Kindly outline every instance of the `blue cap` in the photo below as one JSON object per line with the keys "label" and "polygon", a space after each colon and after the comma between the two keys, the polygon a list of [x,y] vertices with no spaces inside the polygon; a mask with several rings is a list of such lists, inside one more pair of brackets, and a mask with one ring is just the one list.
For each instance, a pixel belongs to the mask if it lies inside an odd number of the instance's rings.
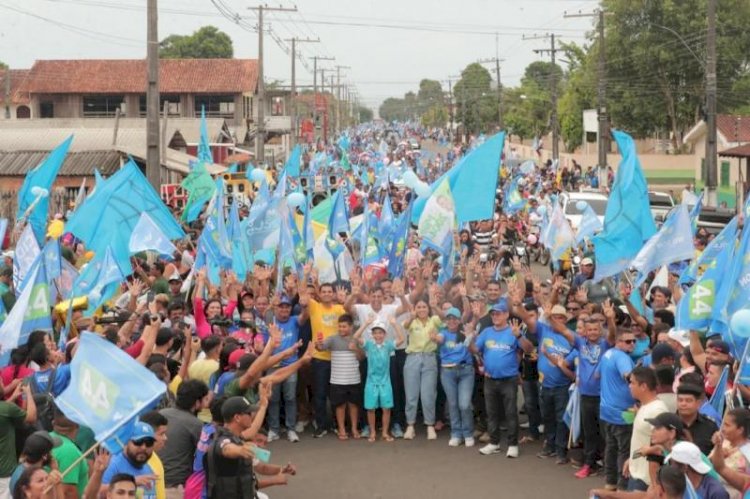
{"label": "blue cap", "polygon": [[280,298],[279,304],[282,305],[292,305],[292,301],[288,296],[284,295]]}
{"label": "blue cap", "polygon": [[131,441],[136,441],[141,440],[146,438],[150,438],[155,440],[155,433],[152,427],[148,424],[144,422],[136,422],[133,429],[133,432],[130,438]]}
{"label": "blue cap", "polygon": [[494,312],[502,312],[504,313],[509,312],[508,302],[505,298],[501,298],[500,300],[491,307],[491,311]]}
{"label": "blue cap", "polygon": [[444,313],[445,317],[453,316],[453,317],[457,318],[461,318],[461,312],[455,307],[451,307]]}

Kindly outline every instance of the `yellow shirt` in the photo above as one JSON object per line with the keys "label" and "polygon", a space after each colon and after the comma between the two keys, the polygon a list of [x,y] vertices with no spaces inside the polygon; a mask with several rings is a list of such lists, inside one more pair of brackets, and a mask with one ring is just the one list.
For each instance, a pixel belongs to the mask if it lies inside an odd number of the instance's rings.
{"label": "yellow shirt", "polygon": [[[343,306],[337,303],[333,304],[327,306],[310,298],[308,305],[312,332],[312,341],[316,341],[321,333],[324,340],[330,336],[338,334],[338,318],[346,312]],[[331,354],[327,351],[318,351],[316,350],[312,357],[317,359],[331,361]]]}
{"label": "yellow shirt", "polygon": [[434,353],[437,349],[437,344],[430,339],[430,331],[437,332],[442,322],[438,316],[433,316],[428,318],[425,322],[418,318],[414,319],[410,324],[408,330],[408,345],[406,349],[406,353]]}
{"label": "yellow shirt", "polygon": [[219,367],[219,363],[218,360],[205,358],[194,361],[188,368],[189,379],[196,379],[202,381],[208,385],[211,375],[217,371]]}
{"label": "yellow shirt", "polygon": [[156,484],[156,499],[166,499],[165,484],[165,479],[164,468],[162,463],[160,459],[156,453],[152,453],[152,454],[147,463],[150,466],[157,478],[155,482]]}

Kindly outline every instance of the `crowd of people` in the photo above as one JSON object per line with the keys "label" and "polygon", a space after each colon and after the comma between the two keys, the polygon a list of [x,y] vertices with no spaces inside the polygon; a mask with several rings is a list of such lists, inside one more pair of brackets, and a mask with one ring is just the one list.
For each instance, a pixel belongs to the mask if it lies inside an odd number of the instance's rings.
{"label": "crowd of people", "polygon": [[[453,275],[442,280],[447,265],[439,253],[422,245],[417,229],[409,228],[402,272],[391,275],[382,264],[353,265],[342,279],[322,281],[314,261],[304,262],[299,271],[258,261],[244,277],[223,269],[214,283],[206,267],[196,268],[196,237],[203,229],[203,216],[185,228],[191,236],[175,243],[179,251],[167,257],[132,257],[133,271],[109,306],[90,317],[76,309],[67,343],[58,347],[60,330],[36,332],[10,353],[9,364],[0,370],[4,401],[0,403],[0,497],[33,497],[264,498],[269,487],[286,484],[296,473],[296,465],[268,463],[267,449],[281,438],[307,446],[324,437],[388,445],[396,439],[435,439],[446,432],[448,447],[477,447],[479,455],[515,458],[527,452],[558,466],[571,466],[571,480],[603,476],[603,486],[592,479],[592,497],[680,497],[692,490],[704,499],[742,498],[750,486],[750,410],[744,408],[750,389],[734,381],[738,361],[721,337],[675,329],[675,306],[682,291],[672,275],[667,287],[643,285],[642,303],[633,303],[629,281],[594,281],[595,260],[588,241],[569,251],[548,270],[534,271],[509,250],[513,242],[526,239],[541,224],[539,206],[551,207],[564,187],[599,181],[576,166],[562,172],[550,163],[535,166],[518,188],[525,207],[511,212],[503,208],[512,171],[501,170],[494,218],[470,223],[454,231]],[[82,331],[100,334],[150,370],[166,386],[163,398],[139,418],[122,452],[112,455],[98,447],[91,430],[73,421],[54,402],[71,382],[71,364]],[[377,182],[379,167],[414,170],[422,181],[432,182],[472,150],[458,146],[427,160],[403,144],[385,145],[377,126],[350,131],[348,152],[335,143],[321,143],[301,160],[305,166],[321,151],[338,160],[345,152],[363,174],[351,176],[350,214],[406,213],[416,195],[397,181]],[[0,277],[0,292],[7,311],[13,308],[13,251],[6,251]],[[85,266],[87,248],[71,233],[60,238],[63,256],[74,266]],[[729,373],[723,414],[709,402],[726,368]],[[360,261],[358,240],[339,234],[354,263]],[[429,136],[437,132],[403,126],[398,131],[405,136]],[[571,387],[575,387],[581,402],[570,409]],[[709,235],[697,234],[696,248],[704,249]],[[571,432],[571,411],[581,431]],[[580,256],[580,268],[572,268],[573,256]],[[57,314],[59,328],[66,314]]]}

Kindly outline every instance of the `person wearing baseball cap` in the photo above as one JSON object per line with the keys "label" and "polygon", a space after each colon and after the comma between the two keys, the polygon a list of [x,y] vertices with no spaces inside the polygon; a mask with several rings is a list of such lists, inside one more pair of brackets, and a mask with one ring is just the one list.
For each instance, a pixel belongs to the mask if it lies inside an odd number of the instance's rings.
{"label": "person wearing baseball cap", "polygon": [[155,498],[156,484],[156,476],[153,469],[147,464],[153,453],[156,440],[155,433],[151,425],[139,421],[134,424],[133,430],[124,450],[112,457],[109,464],[102,477],[102,485],[108,485],[114,476],[123,473],[134,476],[138,482],[137,493],[143,498]]}
{"label": "person wearing baseball cap", "polygon": [[534,346],[522,333],[518,321],[509,326],[509,305],[506,299],[502,298],[490,308],[492,326],[482,329],[478,336],[471,337],[470,352],[481,355],[484,366],[484,393],[490,442],[478,451],[485,456],[500,453],[500,426],[503,412],[508,430],[508,449],[505,457],[514,458],[519,456],[518,439],[518,422],[517,399],[519,364],[518,351],[529,353],[533,351]]}
{"label": "person wearing baseball cap", "polygon": [[666,457],[665,461],[685,473],[688,481],[692,486],[699,498],[706,499],[729,499],[729,494],[719,480],[710,475],[711,467],[703,461],[701,451],[698,446],[690,442],[679,442],[674,445],[670,454]]}
{"label": "person wearing baseball cap", "polygon": [[20,461],[10,478],[10,483],[9,490],[13,491],[18,480],[24,470],[33,466],[49,466],[52,458],[52,450],[62,445],[62,440],[58,437],[54,437],[46,431],[41,430],[33,433],[26,438],[21,454]]}

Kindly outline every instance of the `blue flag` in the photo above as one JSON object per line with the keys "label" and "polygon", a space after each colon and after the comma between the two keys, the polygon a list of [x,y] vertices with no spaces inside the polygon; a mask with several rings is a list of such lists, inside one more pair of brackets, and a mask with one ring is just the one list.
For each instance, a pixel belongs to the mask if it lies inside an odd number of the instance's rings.
{"label": "blue flag", "polygon": [[573,383],[569,389],[569,399],[563,416],[563,420],[570,430],[570,440],[574,442],[578,441],[581,435],[581,397],[579,388],[577,383]]}
{"label": "blue flag", "polygon": [[647,183],[640,164],[632,137],[624,132],[613,130],[612,132],[622,156],[605,212],[604,230],[593,238],[596,263],[595,280],[614,275],[626,269],[632,260],[638,253],[646,240],[657,232],[650,209]]}
{"label": "blue flag", "polygon": [[[724,412],[725,400],[725,393],[727,388],[729,373],[729,366],[725,366],[715,387],[713,394],[709,400],[709,404],[714,408],[719,416],[722,417]],[[719,420],[716,424],[720,424]]]}
{"label": "blue flag", "polygon": [[74,296],[88,295],[88,303],[87,316],[92,315],[96,309],[112,297],[125,277],[118,263],[111,245],[102,254],[97,254],[93,260],[89,262],[79,275],[74,285]]}
{"label": "blue flag", "polygon": [[[214,260],[224,269],[229,269],[232,265],[232,252],[231,241],[227,233],[223,210],[224,199],[223,196],[223,186],[217,185],[217,189],[201,236],[204,240],[205,250],[209,252]],[[224,180],[218,179],[217,184],[221,184]]]}
{"label": "blue flag", "polygon": [[50,190],[67,155],[73,136],[71,135],[51,152],[41,164],[27,173],[18,195],[18,206],[16,220],[28,220],[32,227],[37,241],[43,242],[45,237],[49,205],[49,198]]}
{"label": "blue flag", "polygon": [[65,415],[72,420],[91,429],[98,443],[109,439],[141,413],[149,408],[164,394],[166,387],[155,375],[114,344],[95,334],[84,332],[81,337],[76,354],[71,364],[71,379],[67,388],[56,398],[55,402]]}
{"label": "blue flag", "polygon": [[750,342],[746,342],[745,349],[742,356],[738,370],[736,383],[738,383],[746,386],[750,386],[750,351],[748,351],[748,347],[750,347]]}
{"label": "blue flag", "polygon": [[455,226],[455,207],[454,198],[452,194],[449,179],[444,178],[434,191],[427,201],[419,219],[418,230],[424,246],[434,249],[444,255],[449,252],[453,244],[453,233]]}
{"label": "blue flag", "polygon": [[583,242],[585,238],[588,238],[592,236],[603,228],[603,226],[601,222],[591,206],[587,203],[586,207],[583,212],[576,237],[576,243],[579,244]]}
{"label": "blue flag", "polygon": [[378,240],[383,247],[389,247],[390,237],[393,231],[395,218],[392,208],[389,194],[387,192],[383,202],[383,203],[378,224]]}
{"label": "blue flag", "polygon": [[[459,224],[472,221],[489,219],[493,218],[497,183],[501,155],[505,140],[505,132],[500,132],[489,139],[476,149],[468,154],[447,172],[431,185],[432,192],[436,190],[443,180],[447,178],[456,203],[455,210]],[[412,214],[414,223],[418,221],[425,207],[426,200],[417,198]]]}
{"label": "blue flag", "polygon": [[5,236],[7,231],[8,223],[8,219],[4,218],[0,218],[0,247],[1,249],[5,240]]}
{"label": "blue flag", "polygon": [[724,250],[726,246],[732,244],[736,241],[738,224],[738,218],[734,217],[710,243],[706,247],[697,259],[693,259],[688,267],[684,270],[679,279],[679,284],[684,284],[694,282],[698,276],[698,272],[701,267],[712,265],[719,254]]}
{"label": "blue flag", "polygon": [[699,217],[702,207],[705,191],[703,191],[697,201],[693,207],[690,212],[690,218],[692,229],[693,234],[697,233],[697,228]]}
{"label": "blue flag", "polygon": [[309,193],[305,205],[305,210],[303,222],[303,234],[302,234],[304,241],[307,259],[313,259],[313,249],[315,245],[315,240],[311,217],[312,205]]}
{"label": "blue flag", "polygon": [[44,258],[44,264],[48,280],[51,281],[60,277],[62,271],[61,264],[60,244],[58,239],[49,239],[42,251]]}
{"label": "blue flag", "polygon": [[17,241],[13,261],[13,280],[16,296],[20,295],[20,287],[25,278],[41,251],[31,225],[26,225]]}
{"label": "blue flag", "polygon": [[651,270],[676,261],[688,260],[694,256],[693,234],[690,221],[690,217],[686,205],[679,205],[669,216],[657,233],[649,239],[636,256],[630,265],[641,273],[635,284],[639,286],[644,282]]}
{"label": "blue flag", "polygon": [[328,230],[330,238],[335,238],[338,233],[350,233],[348,210],[347,210],[345,198],[337,191],[334,195],[331,213],[328,222]]}
{"label": "blue flag", "polygon": [[403,275],[404,269],[404,260],[406,252],[410,226],[411,220],[411,203],[406,210],[398,218],[391,243],[390,250],[388,256],[388,273],[393,277],[399,277]]}
{"label": "blue flag", "polygon": [[521,177],[516,175],[505,190],[503,202],[503,210],[510,215],[522,210],[525,207],[526,203],[518,189],[518,183]]}
{"label": "blue flag", "polygon": [[556,202],[551,215],[544,234],[544,245],[550,250],[553,261],[559,260],[568,249],[575,245],[575,237],[569,223],[563,214],[561,206]]}
{"label": "blue flag", "polygon": [[52,323],[50,313],[51,307],[48,283],[44,266],[44,256],[40,252],[20,286],[20,293],[15,304],[8,314],[0,329],[0,348],[3,353],[26,343],[31,332],[37,330],[52,331]]}
{"label": "blue flag", "polygon": [[293,178],[299,177],[300,173],[300,166],[301,162],[302,150],[301,146],[298,143],[290,153],[289,157],[288,157],[284,167],[284,171]]}
{"label": "blue flag", "polygon": [[205,107],[202,105],[201,110],[200,137],[197,154],[197,157],[199,161],[205,164],[213,164],[213,158],[210,147],[209,142],[206,117],[205,116]]}
{"label": "blue flag", "polygon": [[146,212],[143,212],[131,235],[129,243],[129,252],[132,254],[150,250],[158,252],[161,255],[171,258],[176,248]]}

